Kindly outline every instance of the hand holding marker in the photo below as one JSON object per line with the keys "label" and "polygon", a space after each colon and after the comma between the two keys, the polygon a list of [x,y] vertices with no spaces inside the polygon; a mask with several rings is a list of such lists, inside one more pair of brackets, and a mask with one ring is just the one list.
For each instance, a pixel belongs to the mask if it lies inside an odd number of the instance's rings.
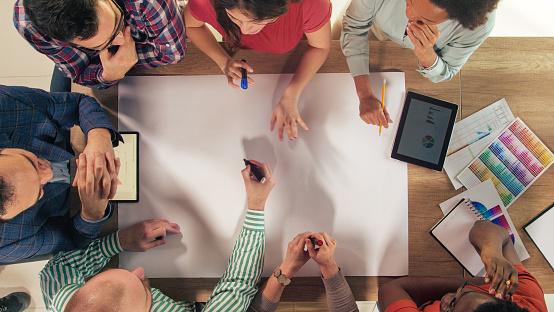
{"label": "hand holding marker", "polygon": [[311,241],[314,247],[314,249],[318,249],[319,247],[323,245],[323,241],[320,240],[316,238],[309,238]]}
{"label": "hand holding marker", "polygon": [[[241,83],[241,88],[246,90],[248,87],[248,83],[247,70],[243,67],[241,67],[241,76],[242,74]],[[244,59],[242,59],[242,62],[246,63],[246,60]]]}
{"label": "hand holding marker", "polygon": [[259,182],[263,184],[264,183],[266,179],[255,164],[251,163],[249,160],[243,159],[246,166],[250,166],[250,170],[254,175]]}

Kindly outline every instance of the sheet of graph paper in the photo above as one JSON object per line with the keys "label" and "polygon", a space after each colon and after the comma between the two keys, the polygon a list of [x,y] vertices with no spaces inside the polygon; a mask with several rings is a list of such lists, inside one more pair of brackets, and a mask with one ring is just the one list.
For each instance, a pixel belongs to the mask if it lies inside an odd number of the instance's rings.
{"label": "sheet of graph paper", "polygon": [[479,111],[460,121],[455,123],[445,163],[444,168],[454,187],[458,189],[464,185],[460,182],[456,177],[484,148],[488,146],[497,135],[509,124],[515,119],[505,99],[501,99]]}

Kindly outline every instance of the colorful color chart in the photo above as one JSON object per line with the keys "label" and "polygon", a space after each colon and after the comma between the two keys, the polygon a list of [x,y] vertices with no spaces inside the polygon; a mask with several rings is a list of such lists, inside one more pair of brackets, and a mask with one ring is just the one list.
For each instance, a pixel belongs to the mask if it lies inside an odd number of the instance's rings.
{"label": "colorful color chart", "polygon": [[503,215],[501,215],[501,216],[495,219],[489,220],[493,223],[503,227],[507,230],[510,236],[513,243],[515,239],[508,222],[506,219],[507,218]]}
{"label": "colorful color chart", "polygon": [[474,201],[472,201],[472,203],[476,209],[480,212],[483,217],[488,220],[491,220],[497,217],[502,214],[502,210],[499,205],[487,210],[487,209],[482,203]]}
{"label": "colorful color chart", "polygon": [[477,158],[457,176],[460,181],[465,187],[470,188],[487,179],[491,178],[505,206],[509,207],[554,161],[554,155],[522,121],[518,117],[486,148],[482,152]]}

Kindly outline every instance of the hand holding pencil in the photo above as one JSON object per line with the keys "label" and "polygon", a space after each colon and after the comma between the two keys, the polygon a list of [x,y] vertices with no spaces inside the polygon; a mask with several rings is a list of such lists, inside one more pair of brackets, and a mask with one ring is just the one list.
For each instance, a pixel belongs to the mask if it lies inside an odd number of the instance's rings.
{"label": "hand holding pencil", "polygon": [[354,77],[357,92],[360,102],[359,107],[361,119],[368,124],[373,125],[381,125],[388,129],[389,123],[393,122],[388,113],[387,109],[377,97],[373,91],[369,83],[369,76],[364,75]]}

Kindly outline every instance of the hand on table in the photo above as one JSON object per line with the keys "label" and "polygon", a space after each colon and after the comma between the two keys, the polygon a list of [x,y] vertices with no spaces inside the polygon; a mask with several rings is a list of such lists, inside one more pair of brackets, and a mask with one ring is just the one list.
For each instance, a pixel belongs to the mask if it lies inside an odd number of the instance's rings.
{"label": "hand on table", "polygon": [[[129,227],[126,229],[119,232],[119,242],[124,251],[143,252],[153,248],[168,243],[165,239],[167,233],[171,233],[176,234],[180,233],[179,226],[175,223],[171,223],[167,220],[155,219],[144,221]],[[162,239],[155,239],[159,237]]]}
{"label": "hand on table", "polygon": [[297,122],[304,130],[308,131],[308,128],[300,116],[298,111],[297,104],[297,99],[291,96],[283,95],[276,107],[271,118],[270,124],[271,124],[270,130],[273,131],[276,124],[277,126],[279,140],[283,142],[283,131],[285,130],[289,139],[292,140],[298,137]]}
{"label": "hand on table", "polygon": [[489,290],[490,294],[494,295],[500,299],[510,299],[518,287],[518,276],[517,269],[506,259],[502,255],[490,254],[485,251],[481,252],[481,258],[486,267],[485,283],[491,283]]}
{"label": "hand on table", "polygon": [[250,170],[250,165],[245,168],[241,171],[245,185],[248,201],[248,209],[255,210],[264,211],[265,203],[271,191],[275,184],[275,180],[271,169],[269,165],[250,159],[251,163],[257,166],[266,179],[264,183],[260,183]]}
{"label": "hand on table", "polygon": [[309,239],[310,235],[315,234],[312,232],[306,232],[297,235],[291,242],[289,242],[285,259],[281,265],[280,268],[282,272],[286,277],[291,278],[297,273],[300,269],[310,258],[308,251],[304,250],[306,243],[306,239],[310,240]]}
{"label": "hand on table", "polygon": [[415,22],[409,21],[406,32],[415,47],[414,49],[414,53],[418,59],[421,65],[427,68],[433,65],[436,60],[438,56],[434,50],[434,46],[440,34],[439,28],[435,25],[428,25],[423,23],[419,21]]}
{"label": "hand on table", "polygon": [[[232,87],[236,89],[241,89],[240,84],[238,85],[234,83],[234,80],[238,80],[240,82],[242,78],[242,74],[241,69],[242,68],[246,69],[248,73],[252,73],[253,69],[246,63],[242,61],[230,59],[227,62],[225,66],[222,70],[228,80],[228,84]],[[248,85],[252,85],[255,81],[248,75],[247,82],[248,80]]]}
{"label": "hand on table", "polygon": [[120,45],[116,53],[111,53],[108,48],[99,54],[103,69],[102,78],[107,81],[114,81],[122,79],[129,70],[138,62],[138,58],[135,45],[135,42],[131,35],[129,25],[124,29],[123,35],[125,40],[124,44]]}
{"label": "hand on table", "polygon": [[[305,239],[305,243],[310,257],[319,265],[321,271],[324,278],[331,278],[338,273],[339,269],[334,259],[334,253],[336,246],[336,240],[324,232],[320,233],[313,233],[307,238]],[[321,240],[323,243],[317,251],[309,238],[309,237],[314,238]]]}

